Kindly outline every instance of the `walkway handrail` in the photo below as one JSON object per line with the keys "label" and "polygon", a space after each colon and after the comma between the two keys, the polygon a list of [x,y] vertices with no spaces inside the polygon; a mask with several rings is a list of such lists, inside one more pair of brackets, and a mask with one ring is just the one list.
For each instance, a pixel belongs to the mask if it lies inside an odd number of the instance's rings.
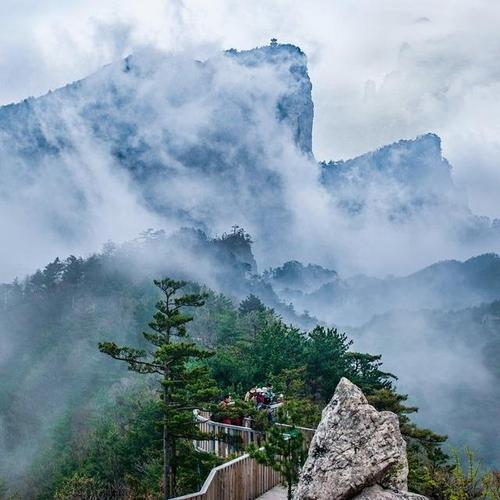
{"label": "walkway handrail", "polygon": [[[193,414],[200,425],[200,429],[208,435],[206,439],[197,440],[194,444],[200,451],[211,452],[222,458],[226,458],[235,453],[243,453],[242,449],[251,443],[259,445],[264,441],[265,436],[265,432],[255,430],[249,427],[242,426],[217,422],[211,420],[207,416],[203,416],[197,411]],[[288,424],[276,423],[275,425],[288,428],[295,427],[302,435],[304,439],[304,448],[308,449],[316,429],[306,427],[294,426]],[[225,442],[218,438],[222,434],[227,436],[229,441]],[[242,446],[238,446],[237,439],[241,440]],[[203,412],[207,415],[210,414]]]}
{"label": "walkway handrail", "polygon": [[211,483],[218,472],[247,458],[251,456],[249,454],[245,454],[225,463],[215,467],[211,470],[207,478],[203,484],[201,489],[197,492],[190,494],[184,495],[180,497],[176,497],[172,500],[180,500],[195,499],[202,495],[206,494]]}
{"label": "walkway handrail", "polygon": [[[202,487],[198,492],[174,498],[174,500],[253,500],[268,491],[281,482],[281,477],[279,473],[268,466],[260,464],[247,453],[230,442],[220,442],[215,432],[219,431],[230,436],[240,437],[245,446],[251,442],[259,445],[265,433],[254,430],[248,427],[221,423],[212,421],[208,416],[203,416],[195,411],[195,417],[200,425],[200,429],[208,434],[213,433],[213,437],[203,440],[194,441],[194,446],[201,451],[212,452],[220,457],[225,458],[236,452],[240,452],[244,454],[212,469]],[[303,427],[294,427],[304,435],[304,446],[308,447],[316,430]],[[287,424],[275,424],[282,427],[293,427]]]}
{"label": "walkway handrail", "polygon": [[227,458],[234,454],[243,454],[246,447],[251,443],[259,443],[263,439],[264,433],[254,430],[249,427],[215,422],[195,411],[195,417],[199,424],[200,430],[206,434],[206,437],[194,441],[194,446],[199,450],[213,453],[222,458]]}
{"label": "walkway handrail", "polygon": [[254,499],[268,491],[281,482],[280,473],[275,471],[270,467],[260,464],[248,454],[243,455],[212,469],[202,487],[198,492],[178,497],[172,500],[249,500]]}
{"label": "walkway handrail", "polygon": [[236,430],[258,432],[249,427],[244,426],[240,426],[231,424],[227,424],[213,421],[206,417],[200,416],[199,414],[195,414],[195,416],[196,420],[200,423],[204,423],[215,424],[219,427],[224,428]]}

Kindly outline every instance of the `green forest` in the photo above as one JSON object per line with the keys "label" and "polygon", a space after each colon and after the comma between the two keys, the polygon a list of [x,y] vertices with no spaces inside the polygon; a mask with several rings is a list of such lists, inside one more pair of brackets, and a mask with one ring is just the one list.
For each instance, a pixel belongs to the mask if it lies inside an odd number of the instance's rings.
{"label": "green forest", "polygon": [[[193,407],[215,412],[224,395],[231,395],[235,403],[231,410],[237,416],[253,416],[255,426],[270,433],[271,421],[242,399],[251,387],[268,385],[283,396],[284,404],[275,412],[274,421],[297,426],[315,427],[341,376],[358,385],[376,408],[397,413],[407,445],[410,490],[437,499],[499,498],[499,475],[481,469],[472,451],[444,453],[446,437],[416,426],[410,417],[418,409],[407,405],[408,396],[397,391],[397,374],[385,372],[380,355],[359,352],[345,333],[319,324],[306,330],[288,323],[252,293],[242,300],[216,292],[202,284],[157,276],[158,281],[124,271],[113,249],[108,248],[102,253],[86,259],[72,257],[54,261],[24,281],[1,286],[1,328],[11,332],[0,379],[1,446],[11,458],[0,460],[0,497],[7,499],[94,499],[109,498],[150,499],[163,498],[166,481],[170,497],[197,491],[212,468],[222,462],[217,456],[195,450],[191,440],[198,435],[193,420]],[[165,477],[165,442],[170,466]]]}

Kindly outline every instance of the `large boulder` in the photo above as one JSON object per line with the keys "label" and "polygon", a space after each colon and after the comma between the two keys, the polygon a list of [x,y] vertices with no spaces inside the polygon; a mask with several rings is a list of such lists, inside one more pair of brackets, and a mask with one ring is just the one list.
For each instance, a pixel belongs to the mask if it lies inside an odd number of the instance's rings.
{"label": "large boulder", "polygon": [[379,485],[375,485],[365,489],[358,495],[354,497],[354,500],[426,500],[426,497],[417,494],[406,492],[400,492],[384,488]]}
{"label": "large boulder", "polygon": [[303,468],[295,495],[295,500],[337,500],[352,499],[419,498],[407,493],[408,464],[406,457],[406,445],[400,432],[398,418],[394,413],[385,411],[379,412],[372,406],[368,402],[360,389],[344,377],[337,386],[334,396],[323,411],[322,419],[311,443],[307,460]]}

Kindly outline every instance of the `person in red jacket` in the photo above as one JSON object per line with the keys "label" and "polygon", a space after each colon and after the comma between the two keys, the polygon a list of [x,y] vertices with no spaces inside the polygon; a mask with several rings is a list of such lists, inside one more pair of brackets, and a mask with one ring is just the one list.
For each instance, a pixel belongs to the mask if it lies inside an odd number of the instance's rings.
{"label": "person in red jacket", "polygon": [[228,411],[231,405],[235,405],[230,394],[227,394],[219,404],[219,407],[221,411],[222,417],[222,422],[225,424],[232,424],[231,419]]}

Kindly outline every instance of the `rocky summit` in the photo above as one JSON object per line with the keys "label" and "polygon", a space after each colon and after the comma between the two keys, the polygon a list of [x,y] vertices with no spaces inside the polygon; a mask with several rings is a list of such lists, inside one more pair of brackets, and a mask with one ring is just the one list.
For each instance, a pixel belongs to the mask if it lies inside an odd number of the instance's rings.
{"label": "rocky summit", "polygon": [[322,418],[310,447],[308,457],[302,471],[299,483],[295,493],[295,500],[323,500],[425,498],[408,492],[407,484],[408,466],[406,455],[406,444],[402,437],[397,416],[393,413],[387,411],[379,412],[369,404],[361,390],[345,378],[342,377],[331,400],[323,411]]}

